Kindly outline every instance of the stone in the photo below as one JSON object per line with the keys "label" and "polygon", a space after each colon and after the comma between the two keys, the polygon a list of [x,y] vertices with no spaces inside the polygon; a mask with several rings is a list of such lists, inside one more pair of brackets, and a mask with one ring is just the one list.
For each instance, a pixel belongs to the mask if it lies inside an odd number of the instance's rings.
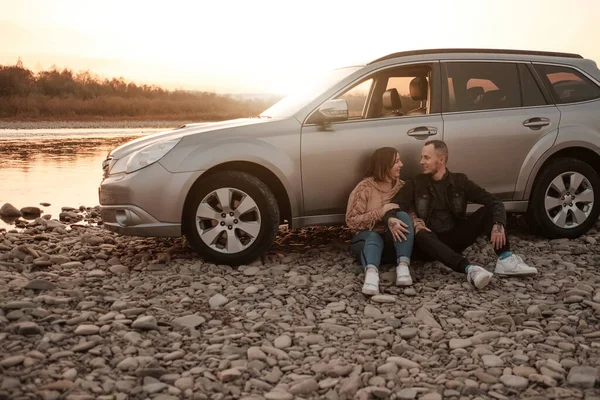
{"label": "stone", "polygon": [[574,366],[570,371],[567,377],[567,383],[571,385],[586,389],[589,388],[593,388],[598,378],[598,373],[596,368],[588,366]]}
{"label": "stone", "polygon": [[340,386],[339,395],[341,399],[352,399],[358,391],[362,386],[362,381],[359,375],[353,375],[343,380]]}
{"label": "stone", "polygon": [[129,269],[128,267],[124,265],[117,264],[110,267],[109,266],[109,270],[112,274],[117,275],[127,274],[129,273]]}
{"label": "stone", "polygon": [[486,354],[481,357],[484,365],[489,368],[498,367],[500,367],[504,365],[504,361],[499,357],[495,355],[490,354]]}
{"label": "stone", "polygon": [[140,316],[131,324],[132,328],[142,330],[158,330],[158,327],[156,319],[154,316]]}
{"label": "stone", "polygon": [[398,331],[398,333],[403,339],[407,339],[408,340],[413,338],[417,336],[418,330],[417,328],[413,327],[406,327],[408,328],[403,328]]}
{"label": "stone", "polygon": [[209,304],[211,308],[215,309],[220,307],[228,303],[229,301],[226,297],[219,293],[218,293],[214,295],[209,299]]}
{"label": "stone", "polygon": [[24,207],[20,209],[20,211],[23,216],[30,217],[39,217],[41,214],[41,209],[37,207],[29,206],[28,207]]}
{"label": "stone", "polygon": [[0,208],[0,216],[8,218],[17,218],[22,216],[22,213],[15,207],[11,204],[10,203],[6,203],[1,207]]}
{"label": "stone", "polygon": [[41,279],[35,279],[30,281],[29,281],[25,287],[26,289],[39,290],[53,290],[57,287],[54,283]]}
{"label": "stone", "polygon": [[252,266],[247,268],[243,271],[243,274],[246,276],[253,276],[260,272],[260,268],[256,266]]}
{"label": "stone", "polygon": [[472,345],[472,343],[470,339],[460,339],[452,338],[454,339],[450,339],[449,344],[450,349],[462,349],[468,347]]}
{"label": "stone", "polygon": [[293,286],[301,288],[310,286],[310,279],[308,276],[302,275],[293,275],[295,276],[291,276],[288,280],[288,283]]}
{"label": "stone", "polygon": [[281,335],[275,339],[273,343],[274,347],[280,349],[284,349],[290,347],[292,344],[292,339],[287,335]]}
{"label": "stone", "polygon": [[556,383],[558,382],[550,377],[535,373],[529,375],[528,379],[532,382],[539,384],[545,387],[556,387],[558,383]]}
{"label": "stone", "polygon": [[389,295],[383,295],[379,294],[381,295],[375,295],[371,297],[371,300],[378,303],[394,303],[396,300],[395,296]]}
{"label": "stone", "polygon": [[524,389],[528,387],[529,382],[526,378],[514,375],[501,375],[500,380],[505,386],[516,389]]}
{"label": "stone", "polygon": [[297,396],[308,395],[318,390],[319,388],[317,381],[312,378],[304,379],[299,382],[294,384],[290,387],[288,391],[292,394]]}
{"label": "stone", "polygon": [[21,335],[25,336],[41,334],[42,330],[38,324],[34,322],[30,321],[26,321],[19,324],[18,332],[20,336]]}
{"label": "stone", "polygon": [[25,360],[25,356],[21,355],[16,355],[14,356],[10,356],[5,358],[0,361],[0,366],[7,368],[15,366],[20,364]]}
{"label": "stone", "polygon": [[416,311],[415,316],[425,324],[433,328],[442,329],[441,325],[438,323],[428,309],[421,307]]}
{"label": "stone", "polygon": [[194,381],[193,378],[187,377],[183,377],[178,379],[174,382],[174,386],[179,389],[179,390],[184,391],[188,389],[193,389],[194,385]]}
{"label": "stone", "polygon": [[189,315],[176,318],[172,321],[173,326],[181,328],[195,328],[205,322],[205,320],[203,317],[196,315]]}
{"label": "stone", "polygon": [[219,380],[220,380],[225,383],[234,381],[235,380],[242,376],[242,372],[238,369],[236,368],[232,368],[230,369],[224,370],[219,372],[218,375]]}
{"label": "stone", "polygon": [[416,398],[418,393],[415,389],[411,388],[404,388],[406,389],[402,389],[398,392],[396,394],[397,399],[402,400],[412,400]]}
{"label": "stone", "polygon": [[83,325],[79,325],[75,331],[75,334],[80,335],[91,335],[96,334],[98,333],[100,329],[98,326],[91,324],[85,324]]}

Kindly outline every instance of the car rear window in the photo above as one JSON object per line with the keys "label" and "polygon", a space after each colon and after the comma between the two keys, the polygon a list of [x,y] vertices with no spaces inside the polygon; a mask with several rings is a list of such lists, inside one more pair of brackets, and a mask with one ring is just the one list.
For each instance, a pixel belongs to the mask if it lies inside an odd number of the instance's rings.
{"label": "car rear window", "polygon": [[482,110],[489,110],[507,108],[520,107],[522,103],[517,64],[511,63],[476,62],[446,62],[446,88],[447,94],[444,100],[444,110],[451,112]]}
{"label": "car rear window", "polygon": [[544,80],[557,104],[565,104],[592,100],[600,98],[600,88],[592,81],[575,69],[563,66],[536,64],[535,67]]}

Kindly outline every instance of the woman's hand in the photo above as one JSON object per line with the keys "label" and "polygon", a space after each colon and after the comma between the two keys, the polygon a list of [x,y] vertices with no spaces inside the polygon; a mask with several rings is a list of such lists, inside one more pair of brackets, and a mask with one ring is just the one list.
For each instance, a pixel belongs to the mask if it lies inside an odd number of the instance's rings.
{"label": "woman's hand", "polygon": [[408,228],[407,230],[408,225],[402,221],[396,218],[391,217],[388,221],[388,227],[395,241],[401,242],[406,239],[405,233],[409,233]]}
{"label": "woman's hand", "polygon": [[400,208],[399,205],[398,205],[394,203],[389,203],[384,205],[383,205],[381,209],[381,213],[384,214],[394,209],[398,209]]}

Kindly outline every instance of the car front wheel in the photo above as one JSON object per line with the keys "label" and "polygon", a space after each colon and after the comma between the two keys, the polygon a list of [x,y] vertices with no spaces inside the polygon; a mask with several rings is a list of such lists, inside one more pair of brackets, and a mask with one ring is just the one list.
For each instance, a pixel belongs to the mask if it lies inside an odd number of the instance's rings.
{"label": "car front wheel", "polygon": [[236,171],[227,171],[211,175],[195,185],[186,204],[183,217],[185,234],[192,248],[207,260],[220,264],[237,265],[250,263],[266,252],[273,242],[278,231],[279,221],[279,209],[275,198],[269,189],[262,181],[247,173]]}
{"label": "car front wheel", "polygon": [[597,173],[591,166],[584,162],[573,158],[560,158],[555,160],[542,171],[532,193],[529,209],[529,213],[534,226],[540,234],[549,238],[575,238],[587,232],[596,222],[600,213],[600,205],[596,198],[600,197],[600,179]]}

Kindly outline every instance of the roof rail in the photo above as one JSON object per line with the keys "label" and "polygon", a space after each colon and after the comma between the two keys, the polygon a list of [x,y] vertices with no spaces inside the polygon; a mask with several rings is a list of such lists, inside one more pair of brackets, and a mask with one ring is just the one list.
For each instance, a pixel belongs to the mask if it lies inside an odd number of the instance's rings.
{"label": "roof rail", "polygon": [[429,49],[406,51],[394,53],[382,57],[368,63],[371,64],[381,61],[404,56],[423,55],[441,53],[481,53],[504,54],[534,55],[573,58],[583,58],[581,55],[572,53],[551,52],[543,51],[512,50],[504,49],[488,49],[466,48],[449,48],[445,49]]}

